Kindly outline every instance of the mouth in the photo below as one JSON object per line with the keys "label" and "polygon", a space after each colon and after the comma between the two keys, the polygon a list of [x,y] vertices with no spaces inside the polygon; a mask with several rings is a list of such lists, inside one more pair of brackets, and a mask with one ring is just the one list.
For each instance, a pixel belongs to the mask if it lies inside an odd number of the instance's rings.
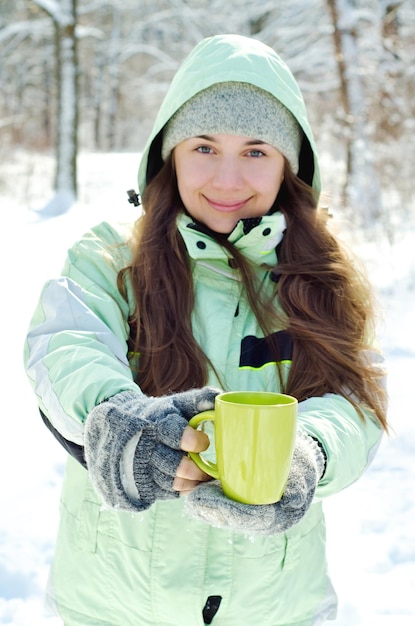
{"label": "mouth", "polygon": [[230,213],[238,211],[244,207],[248,203],[251,198],[248,198],[240,200],[224,200],[214,199],[204,196],[205,200],[210,206],[216,210],[227,213]]}

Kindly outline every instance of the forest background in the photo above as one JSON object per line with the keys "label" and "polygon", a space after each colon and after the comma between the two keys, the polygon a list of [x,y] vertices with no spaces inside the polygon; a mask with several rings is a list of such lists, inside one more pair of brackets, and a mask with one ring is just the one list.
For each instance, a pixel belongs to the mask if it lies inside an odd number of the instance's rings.
{"label": "forest background", "polygon": [[[183,58],[201,38],[227,31],[255,37],[275,48],[291,68],[303,91],[322,160],[323,180],[327,204],[341,210],[351,228],[362,225],[365,237],[375,238],[381,234],[393,240],[402,226],[414,223],[413,190],[413,156],[415,152],[415,0],[244,0],[48,0],[2,0],[0,10],[0,160],[14,160],[19,184],[0,168],[0,193],[12,191],[24,201],[33,196],[39,155],[52,153],[55,160],[55,195],[46,207],[51,214],[66,211],[78,196],[79,152],[140,152],[170,80]],[[24,150],[24,164],[18,160]],[[325,162],[330,176],[325,177]]]}

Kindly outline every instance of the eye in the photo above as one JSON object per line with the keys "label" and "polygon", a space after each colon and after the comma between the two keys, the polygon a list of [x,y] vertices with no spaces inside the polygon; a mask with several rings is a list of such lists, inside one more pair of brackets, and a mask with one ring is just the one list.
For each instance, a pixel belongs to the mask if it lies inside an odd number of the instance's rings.
{"label": "eye", "polygon": [[258,149],[251,149],[247,154],[252,157],[257,158],[265,156],[265,153],[262,151]]}
{"label": "eye", "polygon": [[202,154],[209,154],[213,152],[212,148],[210,146],[206,145],[201,145],[196,148],[196,151]]}

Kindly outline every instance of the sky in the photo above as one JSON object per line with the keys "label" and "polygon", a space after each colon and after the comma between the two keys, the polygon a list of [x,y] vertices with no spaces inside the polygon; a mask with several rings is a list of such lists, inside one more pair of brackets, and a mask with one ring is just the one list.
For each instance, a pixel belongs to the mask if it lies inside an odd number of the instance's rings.
{"label": "sky", "polygon": [[[0,333],[3,367],[2,412],[4,428],[0,443],[1,506],[0,523],[0,626],[62,626],[60,620],[44,613],[43,601],[58,523],[59,496],[66,455],[40,422],[33,393],[23,371],[22,360],[23,343],[28,324],[44,281],[58,274],[67,248],[91,226],[104,219],[121,220],[134,218],[137,209],[127,202],[126,190],[135,186],[139,155],[135,154],[81,154],[79,161],[80,194],[78,203],[67,213],[53,217],[41,211],[51,197],[52,161],[51,157],[18,153],[11,156],[0,165],[0,205],[5,226],[0,247],[0,273],[3,295],[2,299]],[[339,612],[333,626],[415,626],[415,433],[412,391],[415,375],[415,229],[408,224],[399,234],[399,240],[393,244],[382,238],[372,243],[365,242],[362,233],[355,233],[347,240],[364,260],[378,297],[379,339],[388,366],[391,434],[384,438],[374,462],[358,482],[325,502],[327,523],[329,568],[339,599]]]}

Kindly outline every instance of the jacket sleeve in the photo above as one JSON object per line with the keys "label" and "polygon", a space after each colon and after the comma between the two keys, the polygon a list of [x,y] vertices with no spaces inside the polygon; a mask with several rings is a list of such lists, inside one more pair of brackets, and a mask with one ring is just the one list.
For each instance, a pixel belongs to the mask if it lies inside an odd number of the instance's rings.
{"label": "jacket sleeve", "polygon": [[338,492],[356,481],[365,471],[373,459],[380,444],[383,431],[378,421],[370,411],[363,409],[364,420],[358,413],[351,403],[344,397],[333,394],[327,394],[322,397],[310,398],[299,404],[299,423],[307,433],[317,439],[323,448],[326,455],[326,470],[318,485],[316,492],[316,498],[322,498]]}
{"label": "jacket sleeve", "polygon": [[60,278],[48,281],[43,289],[26,338],[24,358],[27,373],[37,396],[40,408],[55,429],[66,439],[79,445],[83,445],[83,423],[87,415],[98,403],[119,392],[139,389],[134,382],[127,358],[128,318],[130,313],[128,304],[118,291],[117,284],[118,271],[129,263],[128,247],[124,240],[124,235],[103,223],[86,235],[70,249]]}

